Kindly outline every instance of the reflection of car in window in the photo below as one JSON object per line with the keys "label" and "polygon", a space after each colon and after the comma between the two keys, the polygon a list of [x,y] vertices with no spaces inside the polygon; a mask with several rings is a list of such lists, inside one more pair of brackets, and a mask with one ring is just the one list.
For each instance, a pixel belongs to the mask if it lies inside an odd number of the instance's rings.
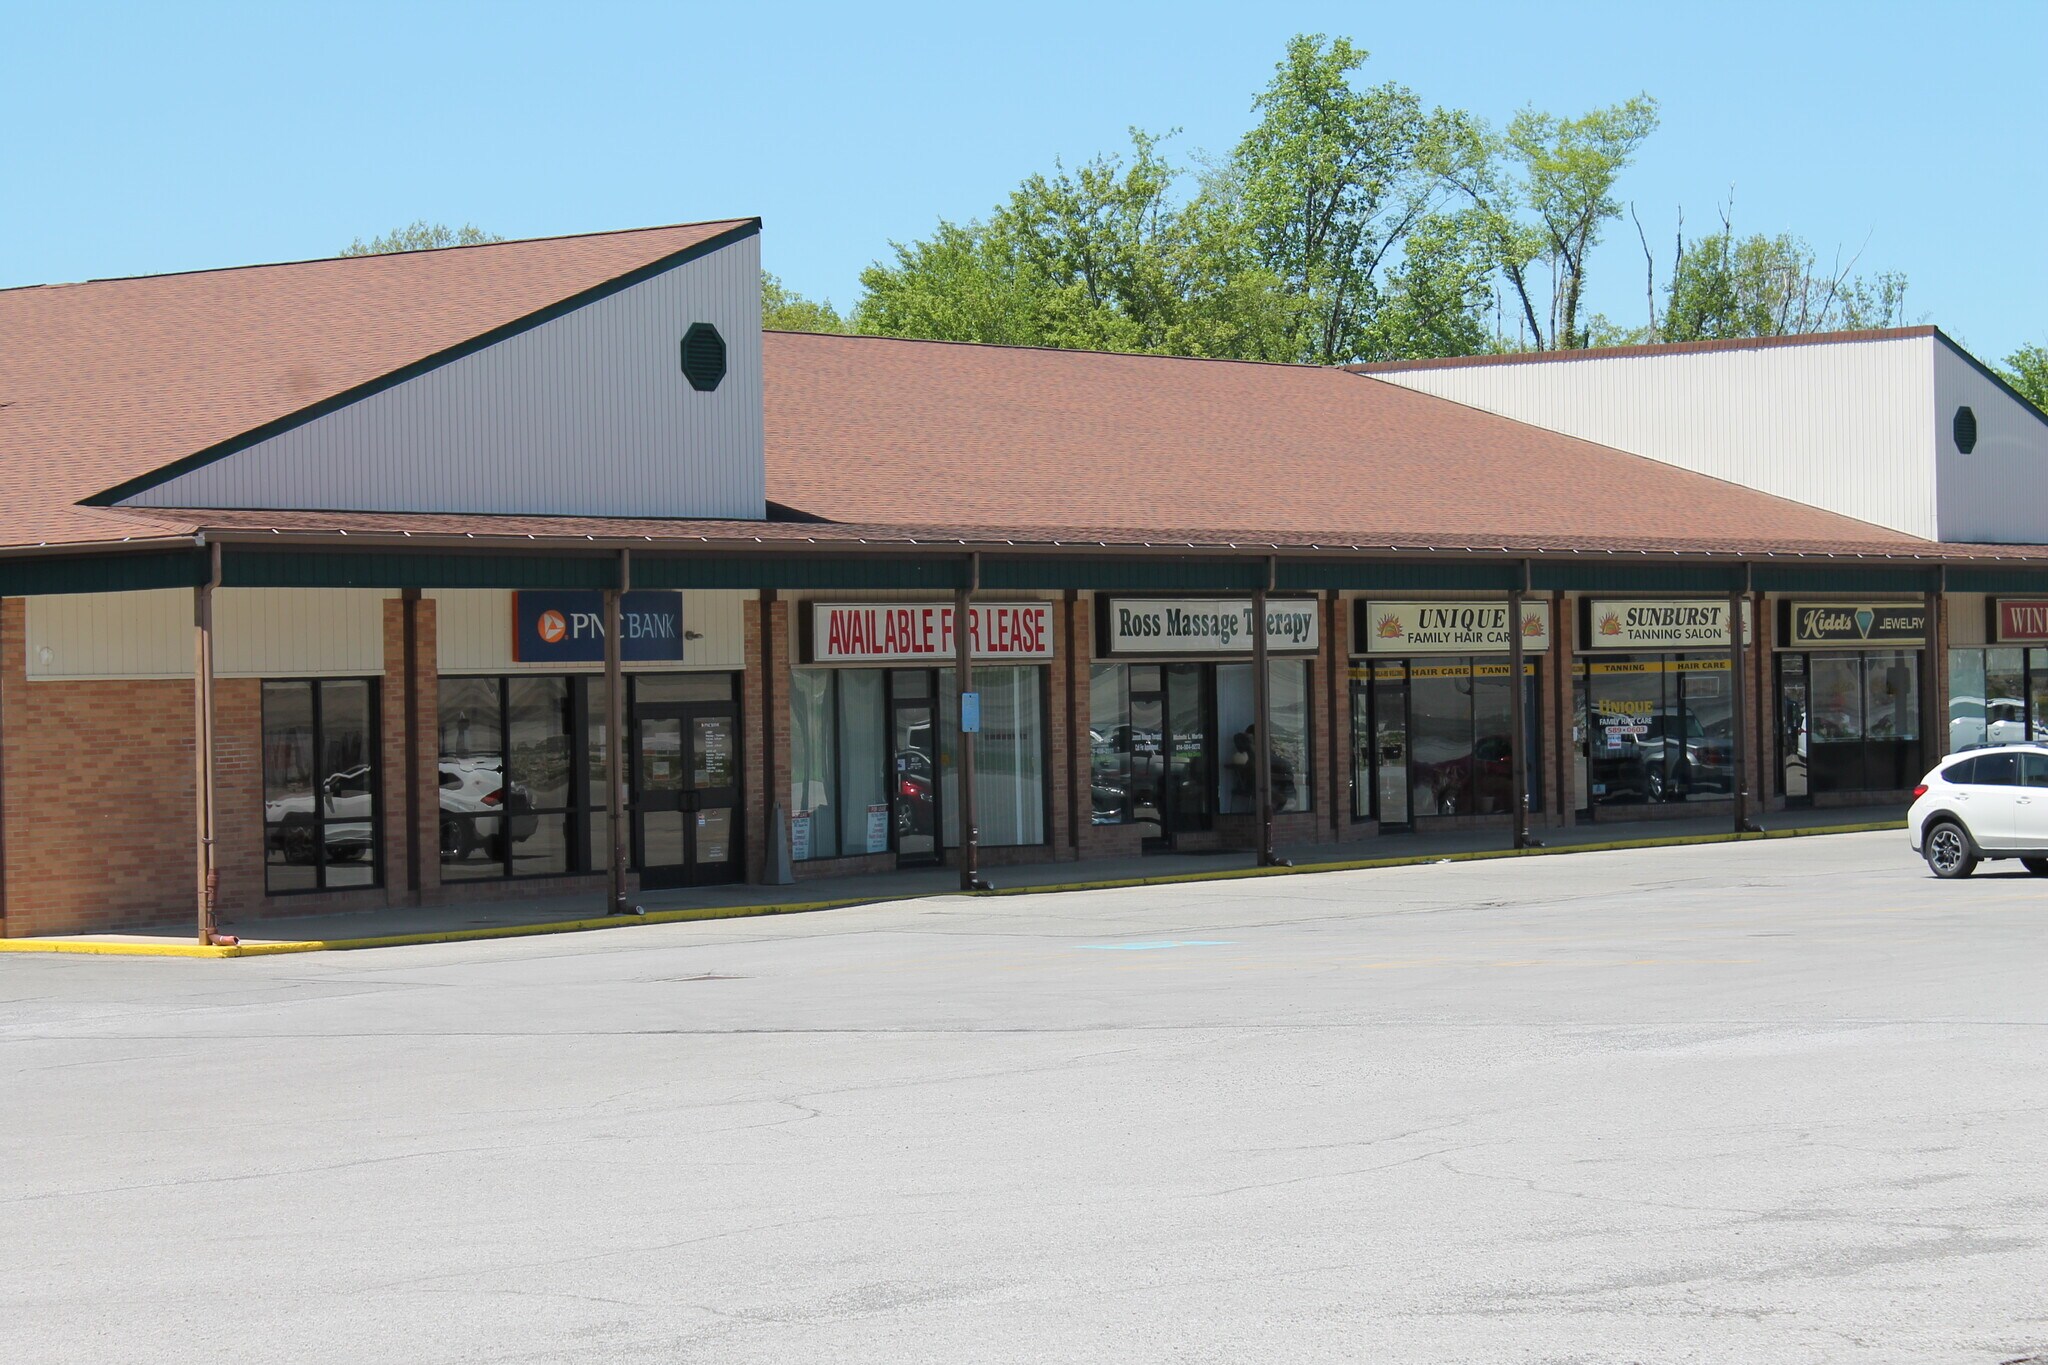
{"label": "reflection of car in window", "polygon": [[266,849],[280,854],[287,863],[308,864],[314,863],[320,821],[325,820],[324,838],[327,861],[351,861],[363,858],[371,852],[373,799],[368,785],[374,774],[366,764],[332,773],[322,784],[316,812],[313,792],[265,801]]}

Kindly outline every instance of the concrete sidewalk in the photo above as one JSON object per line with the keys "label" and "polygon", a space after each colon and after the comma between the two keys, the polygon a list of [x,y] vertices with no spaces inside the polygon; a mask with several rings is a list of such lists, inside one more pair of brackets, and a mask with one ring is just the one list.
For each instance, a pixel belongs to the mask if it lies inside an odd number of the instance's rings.
{"label": "concrete sidewalk", "polygon": [[[167,924],[125,932],[0,940],[0,950],[220,957],[382,946],[624,927],[637,924],[803,912],[859,904],[961,894],[956,869],[933,867],[878,874],[801,880],[786,886],[743,884],[643,892],[632,898],[645,916],[606,916],[601,892],[532,896],[424,907],[396,907],[295,917],[227,918],[220,930],[241,940],[236,948],[212,948],[195,945],[189,923]],[[1551,854],[1612,848],[1733,841],[1725,814],[1694,819],[1614,820],[1531,831],[1544,847],[1519,854],[1507,847],[1507,830],[1477,829],[1388,835],[1355,843],[1283,846],[1277,851],[1292,867],[1259,869],[1250,851],[1038,863],[985,869],[996,895],[1284,875],[1450,860]],[[1780,812],[1764,821],[1767,832],[1750,839],[1865,830],[1899,825],[1903,806]]]}

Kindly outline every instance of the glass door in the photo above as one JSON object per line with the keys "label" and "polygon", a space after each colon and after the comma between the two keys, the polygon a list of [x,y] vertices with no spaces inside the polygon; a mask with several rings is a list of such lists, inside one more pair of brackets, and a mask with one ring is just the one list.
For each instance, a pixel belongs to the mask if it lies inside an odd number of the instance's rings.
{"label": "glass door", "polygon": [[933,704],[929,697],[911,700],[897,699],[892,706],[892,811],[899,865],[920,865],[940,862],[937,741]]}
{"label": "glass door", "polygon": [[1167,771],[1165,785],[1169,800],[1167,819],[1171,833],[1192,833],[1210,828],[1217,798],[1216,776],[1209,756],[1215,751],[1211,736],[1213,707],[1206,688],[1213,670],[1200,664],[1167,665],[1165,679]]}
{"label": "glass door", "polygon": [[[1131,821],[1144,827],[1144,846],[1152,850],[1170,847],[1170,834],[1165,817],[1166,802],[1162,790],[1165,768],[1165,700],[1158,688],[1159,669],[1134,667],[1130,706]],[[1141,678],[1152,683],[1152,690],[1138,690]]]}
{"label": "glass door", "polygon": [[1780,792],[1789,801],[1809,805],[1810,795],[1807,774],[1810,716],[1806,656],[1802,654],[1779,655],[1778,728],[1778,747],[1780,771]]}
{"label": "glass door", "polygon": [[649,704],[637,708],[633,729],[636,859],[644,889],[656,889],[731,881],[738,879],[738,709],[730,703]]}
{"label": "glass door", "polygon": [[690,704],[684,708],[689,759],[688,784],[691,812],[689,858],[691,884],[736,881],[739,877],[739,721],[736,707],[729,703]]}
{"label": "glass door", "polygon": [[1371,707],[1375,806],[1382,829],[1411,828],[1409,753],[1408,742],[1408,690],[1405,666],[1375,666]]}

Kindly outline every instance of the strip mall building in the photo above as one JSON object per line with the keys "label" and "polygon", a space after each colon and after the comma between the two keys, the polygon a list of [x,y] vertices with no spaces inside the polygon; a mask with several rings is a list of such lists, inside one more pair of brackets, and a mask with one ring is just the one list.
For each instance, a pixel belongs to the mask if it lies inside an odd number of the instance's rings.
{"label": "strip mall building", "polygon": [[977,854],[979,865],[1380,841],[1430,829],[1659,820],[1674,813],[1762,819],[1791,806],[1895,805],[1944,751],[2048,733],[2048,421],[1934,329],[1339,370],[761,332],[757,222],[747,220],[427,252],[0,291],[0,872],[0,926],[12,937],[186,920],[304,913],[587,889],[597,907],[616,859],[625,889],[878,871]]}

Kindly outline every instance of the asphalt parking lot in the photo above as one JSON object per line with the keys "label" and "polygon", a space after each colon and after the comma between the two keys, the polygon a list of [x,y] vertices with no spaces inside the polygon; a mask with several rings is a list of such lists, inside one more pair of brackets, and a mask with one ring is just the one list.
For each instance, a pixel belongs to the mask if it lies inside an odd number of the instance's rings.
{"label": "asphalt parking lot", "polygon": [[1936,883],[1891,833],[987,900],[940,899],[777,919],[662,926],[582,936],[234,961],[10,956],[0,971],[0,1361],[969,1362],[973,1361],[2002,1362],[2048,1349],[2048,883],[1994,864],[1967,883]]}

